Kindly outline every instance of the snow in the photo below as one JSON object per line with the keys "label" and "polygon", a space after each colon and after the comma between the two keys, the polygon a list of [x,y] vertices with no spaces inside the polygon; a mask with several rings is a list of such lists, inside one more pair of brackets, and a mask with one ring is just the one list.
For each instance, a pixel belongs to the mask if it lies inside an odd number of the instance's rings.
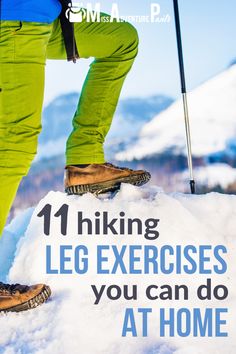
{"label": "snow", "polygon": [[[188,94],[189,111],[192,140],[192,148],[194,156],[206,156],[212,153],[223,151],[228,148],[230,141],[235,140],[236,132],[236,64],[215,77],[206,82]],[[173,104],[166,110],[162,112],[151,121],[144,126],[137,142],[124,151],[117,154],[116,157],[119,160],[127,160],[140,159],[157,153],[161,153],[169,149],[177,153],[186,153],[186,144],[183,107],[182,98]]]}
{"label": "snow", "polygon": [[[222,187],[223,189],[227,188],[230,184],[233,184],[236,180],[236,169],[232,167],[227,164],[221,163],[216,163],[207,166],[199,167],[195,168],[194,172],[194,176],[196,180],[198,185],[208,186],[208,187],[212,188],[218,185]],[[187,170],[183,172],[183,180],[188,181],[189,179],[189,171]]]}
{"label": "snow", "polygon": [[30,208],[20,213],[12,221],[10,225],[8,225],[3,235],[1,240],[0,238],[0,280],[5,281],[7,277],[10,268],[14,260],[15,253],[17,245],[20,239],[24,234],[27,228],[33,213],[34,208]]}
{"label": "snow", "polygon": [[[138,187],[123,185],[121,191],[112,199],[99,199],[89,194],[79,197],[73,196],[69,197],[59,192],[50,192],[36,207],[18,216],[6,229],[6,233],[0,241],[1,259],[8,260],[8,251],[17,247],[15,258],[11,255],[12,265],[8,277],[10,282],[32,283],[45,282],[51,285],[53,293],[52,300],[37,309],[23,313],[0,316],[0,353],[7,354],[49,354],[53,353],[88,354],[173,354],[220,354],[223,347],[226,354],[236,353],[236,338],[235,334],[236,322],[235,313],[236,309],[235,264],[236,196],[232,196],[214,193],[203,195],[166,194],[160,189],[154,186]],[[226,258],[228,269],[224,275],[188,275],[184,273],[179,275],[150,274],[134,275],[120,274],[96,275],[96,247],[101,244],[118,246],[127,245],[155,245],[159,247],[166,245],[177,246],[193,245],[197,247],[201,245],[224,245],[228,251]],[[173,307],[177,309],[184,306],[190,308],[197,307],[202,308],[226,307],[230,310],[227,319],[228,338],[200,338],[188,337],[160,338],[158,334],[159,323],[155,315],[161,307],[166,308]],[[143,235],[78,236],[76,223],[78,209],[93,221],[95,211],[107,211],[111,217],[117,217],[122,210],[130,218],[138,217],[143,221],[151,217],[160,219],[159,227],[160,237],[154,241],[147,240]],[[83,275],[73,274],[56,275],[46,274],[45,267],[45,246],[51,244],[53,255],[53,265],[55,269],[59,261],[58,252],[60,245],[71,245],[75,248],[79,243],[88,246],[90,267],[89,272]],[[126,307],[152,307],[154,313],[149,326],[149,334],[147,338],[139,336],[135,338],[128,336],[122,339],[121,334],[124,312]],[[99,305],[94,305],[94,296],[90,288],[90,284],[137,284],[141,290],[139,299],[135,302],[122,299],[112,301],[103,296]],[[143,289],[150,284],[185,284],[189,286],[191,296],[188,301],[148,301],[143,295]],[[42,219],[36,215],[47,204],[52,204],[52,215],[64,204],[69,205],[68,236],[60,235],[59,218],[52,218],[50,237],[43,235]],[[206,277],[211,277],[214,284],[225,284],[229,290],[229,297],[225,300],[200,301],[193,296],[195,285],[205,283]],[[12,241],[11,235],[15,235]]]}

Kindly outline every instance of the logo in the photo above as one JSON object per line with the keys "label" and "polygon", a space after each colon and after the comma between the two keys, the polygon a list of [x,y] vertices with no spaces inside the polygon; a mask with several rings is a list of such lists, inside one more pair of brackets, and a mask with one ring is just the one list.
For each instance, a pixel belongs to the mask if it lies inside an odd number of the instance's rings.
{"label": "logo", "polygon": [[66,18],[71,22],[84,22],[82,21],[91,22],[113,22],[114,20],[118,22],[122,22],[124,21],[138,23],[169,23],[171,19],[170,14],[162,14],[161,7],[159,3],[150,3],[150,10],[149,14],[135,15],[121,15],[119,7],[117,3],[111,3],[111,10],[109,16],[102,13],[101,8],[101,2],[96,2],[95,4],[88,2],[86,4],[86,9],[82,2],[78,2],[78,0],[71,0],[65,13]]}
{"label": "logo", "polygon": [[66,18],[71,22],[82,22],[85,18],[86,20],[86,10],[78,5],[79,4],[75,4],[69,3],[68,6],[68,8],[65,13]]}

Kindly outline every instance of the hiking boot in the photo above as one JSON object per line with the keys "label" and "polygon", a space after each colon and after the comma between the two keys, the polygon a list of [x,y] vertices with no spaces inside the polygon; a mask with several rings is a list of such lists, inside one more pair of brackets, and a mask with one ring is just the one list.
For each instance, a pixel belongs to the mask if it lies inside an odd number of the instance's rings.
{"label": "hiking boot", "polygon": [[140,186],[146,183],[150,180],[151,176],[149,172],[143,170],[139,170],[135,171],[128,168],[124,168],[118,167],[110,163],[106,163],[102,164],[91,164],[86,167],[82,168],[73,166],[67,166],[65,174],[65,189],[66,193],[70,195],[75,194],[81,195],[89,192],[97,195],[103,193],[117,191],[120,187],[121,183],[128,183],[136,186]]}
{"label": "hiking boot", "polygon": [[18,312],[27,310],[32,309],[42,304],[47,301],[51,294],[51,290],[50,287],[43,284],[39,284],[31,286],[22,285],[18,284],[5,284],[0,282],[0,312]]}

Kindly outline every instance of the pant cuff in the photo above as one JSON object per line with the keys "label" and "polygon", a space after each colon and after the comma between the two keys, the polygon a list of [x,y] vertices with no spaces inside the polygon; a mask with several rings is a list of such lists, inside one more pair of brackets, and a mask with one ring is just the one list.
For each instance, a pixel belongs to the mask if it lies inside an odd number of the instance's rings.
{"label": "pant cuff", "polygon": [[66,166],[72,165],[83,164],[102,164],[106,162],[106,161],[103,155],[99,156],[80,156],[76,155],[78,156],[68,156],[66,159]]}

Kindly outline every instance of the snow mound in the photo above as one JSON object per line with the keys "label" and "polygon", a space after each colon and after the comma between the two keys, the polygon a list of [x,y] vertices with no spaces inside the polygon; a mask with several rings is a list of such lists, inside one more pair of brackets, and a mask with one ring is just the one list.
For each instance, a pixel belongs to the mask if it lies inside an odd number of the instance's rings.
{"label": "snow mound", "polygon": [[[235,138],[236,134],[236,64],[222,73],[211,79],[189,93],[188,98],[192,140],[192,148],[194,156],[206,156],[213,153],[227,150],[231,145]],[[128,149],[115,155],[118,160],[127,160],[140,159],[157,153],[161,153],[170,149],[176,153],[186,153],[186,149],[183,106],[182,99],[177,101],[166,110],[155,117],[143,127],[138,141]]]}
{"label": "snow mound", "polygon": [[17,245],[20,239],[24,234],[27,228],[33,213],[34,208],[30,208],[20,213],[12,220],[11,224],[6,227],[1,239],[0,240],[0,281],[6,281],[8,274],[14,260],[15,253],[16,251]]}
{"label": "snow mound", "polygon": [[[35,209],[25,235],[21,237],[17,247],[16,255],[9,273],[9,281],[32,283],[45,282],[51,285],[53,293],[52,300],[37,309],[23,313],[0,316],[0,353],[9,354],[33,353],[42,354],[61,353],[80,354],[189,354],[220,354],[223,346],[225,353],[232,354],[236,352],[236,316],[236,289],[235,285],[236,273],[235,263],[236,197],[213,193],[201,196],[175,194],[167,195],[156,187],[146,187],[140,188],[124,185],[119,193],[112,199],[98,199],[89,194],[79,197],[73,196],[69,197],[59,192],[50,192],[38,205]],[[225,301],[213,300],[206,302],[191,298],[187,301],[161,300],[146,300],[141,294],[137,301],[129,301],[122,299],[112,301],[103,296],[99,305],[94,305],[94,296],[91,290],[91,284],[137,284],[141,290],[148,284],[187,284],[191,290],[198,284],[204,283],[208,276],[197,274],[193,275],[183,274],[176,275],[152,274],[121,274],[97,275],[95,271],[97,246],[103,244],[120,246],[125,245],[155,245],[159,247],[166,245],[176,246],[195,245],[224,245],[228,250],[226,261],[228,265],[227,274],[210,276],[213,283],[226,285],[229,290],[229,296]],[[227,330],[230,335],[226,338],[196,338],[192,336],[183,338],[177,336],[161,338],[158,334],[158,320],[154,315],[159,308],[184,307],[191,309],[197,306],[203,310],[207,307],[229,307]],[[107,211],[113,219],[123,210],[128,217],[143,220],[151,217],[160,219],[159,228],[160,237],[152,241],[145,239],[143,235],[93,235],[78,236],[76,218],[78,211],[82,211],[85,217],[93,219],[96,212]],[[50,244],[52,251],[52,268],[56,269],[60,258],[58,249],[62,245],[70,245],[75,248],[79,243],[89,248],[89,259],[91,267],[87,274],[46,274],[45,247]],[[124,310],[128,307],[153,307],[154,316],[149,326],[148,337],[122,337],[121,332],[124,316]],[[46,204],[52,205],[52,216],[66,203],[69,207],[67,237],[60,234],[60,217],[52,217],[50,236],[43,235],[43,219],[36,216]],[[4,244],[0,243],[3,258],[5,246],[7,259],[7,243],[5,238]],[[29,214],[22,216],[21,224],[28,224]],[[67,269],[72,267],[69,261]],[[12,226],[15,233],[17,228]],[[68,251],[67,256],[72,255]]]}

